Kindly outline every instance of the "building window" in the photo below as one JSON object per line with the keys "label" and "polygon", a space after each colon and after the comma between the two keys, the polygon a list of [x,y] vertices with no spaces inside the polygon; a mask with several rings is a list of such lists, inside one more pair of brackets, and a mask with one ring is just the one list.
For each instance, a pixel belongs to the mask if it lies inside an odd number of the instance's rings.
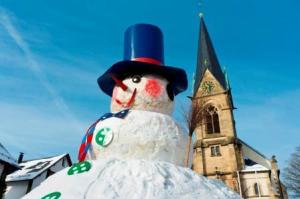
{"label": "building window", "polygon": [[260,195],[260,192],[258,183],[254,183],[254,189],[255,195],[258,195],[256,196]]}
{"label": "building window", "polygon": [[206,109],[204,118],[205,120],[206,128],[206,132],[207,134],[220,133],[219,117],[216,108],[212,106],[210,106]]}
{"label": "building window", "polygon": [[212,146],[211,149],[211,156],[221,156],[220,150],[220,146]]}

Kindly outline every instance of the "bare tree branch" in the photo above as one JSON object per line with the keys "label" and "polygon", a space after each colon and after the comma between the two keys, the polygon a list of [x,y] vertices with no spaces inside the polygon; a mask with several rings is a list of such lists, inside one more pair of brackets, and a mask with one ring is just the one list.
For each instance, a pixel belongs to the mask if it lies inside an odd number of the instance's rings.
{"label": "bare tree branch", "polygon": [[203,120],[203,115],[204,103],[203,99],[199,98],[201,99],[192,99],[192,102],[188,110],[184,109],[183,110],[183,114],[186,125],[188,130],[189,138],[187,146],[185,162],[185,166],[187,166],[188,168],[190,150],[192,142],[192,137],[195,130],[198,126],[202,124]]}

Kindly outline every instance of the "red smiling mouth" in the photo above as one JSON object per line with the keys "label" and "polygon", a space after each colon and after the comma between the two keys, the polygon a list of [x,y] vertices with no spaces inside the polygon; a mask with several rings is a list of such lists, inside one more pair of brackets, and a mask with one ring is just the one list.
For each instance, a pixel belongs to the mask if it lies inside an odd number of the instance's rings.
{"label": "red smiling mouth", "polygon": [[[131,97],[127,103],[124,103],[119,100],[120,99],[115,98],[116,103],[123,107],[123,108],[127,108],[131,107],[135,99],[136,93],[136,88],[135,88]],[[112,78],[116,84],[117,85],[124,91],[126,91],[128,88],[128,86],[122,82],[123,81],[119,79],[112,74],[111,75]]]}
{"label": "red smiling mouth", "polygon": [[124,103],[119,100],[120,99],[115,98],[116,103],[123,107],[124,108],[130,108],[132,105],[135,99],[136,93],[137,92],[136,89],[137,88],[135,88],[130,99],[129,99],[127,103]]}

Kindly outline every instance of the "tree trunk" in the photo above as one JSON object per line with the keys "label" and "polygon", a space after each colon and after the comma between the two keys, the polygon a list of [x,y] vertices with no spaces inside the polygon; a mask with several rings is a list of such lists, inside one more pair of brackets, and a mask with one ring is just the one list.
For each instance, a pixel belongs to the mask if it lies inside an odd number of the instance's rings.
{"label": "tree trunk", "polygon": [[190,150],[191,145],[192,141],[192,137],[190,134],[189,137],[186,151],[185,164],[186,167],[190,166],[187,164],[189,164]]}

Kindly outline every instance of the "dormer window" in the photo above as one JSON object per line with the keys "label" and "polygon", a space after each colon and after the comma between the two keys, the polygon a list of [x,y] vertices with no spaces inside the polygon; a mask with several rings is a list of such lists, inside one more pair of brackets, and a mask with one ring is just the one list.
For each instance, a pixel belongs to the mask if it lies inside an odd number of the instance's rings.
{"label": "dormer window", "polygon": [[204,118],[205,122],[206,132],[208,134],[220,133],[220,131],[219,118],[218,113],[216,108],[212,106],[210,106],[205,110],[205,114]]}

